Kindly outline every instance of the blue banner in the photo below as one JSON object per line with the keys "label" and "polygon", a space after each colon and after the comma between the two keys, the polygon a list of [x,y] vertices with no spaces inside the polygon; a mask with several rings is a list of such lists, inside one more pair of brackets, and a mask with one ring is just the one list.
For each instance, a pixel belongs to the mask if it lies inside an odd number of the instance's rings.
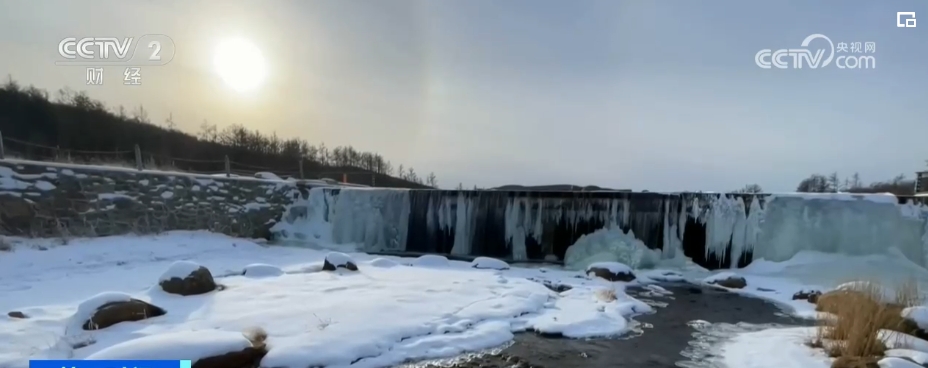
{"label": "blue banner", "polygon": [[30,368],[191,368],[191,360],[30,360],[29,365]]}

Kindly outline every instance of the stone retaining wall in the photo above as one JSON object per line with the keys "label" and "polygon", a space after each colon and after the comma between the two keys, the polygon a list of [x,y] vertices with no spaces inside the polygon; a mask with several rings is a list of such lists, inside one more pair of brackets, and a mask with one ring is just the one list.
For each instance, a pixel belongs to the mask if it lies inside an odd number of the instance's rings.
{"label": "stone retaining wall", "polygon": [[268,228],[278,221],[285,207],[301,196],[306,197],[311,186],[316,183],[256,179],[252,178],[232,178],[95,166],[83,166],[19,160],[0,160],[0,235],[47,237],[102,236],[130,233],[146,234],[172,230],[209,230],[239,237],[269,237]]}

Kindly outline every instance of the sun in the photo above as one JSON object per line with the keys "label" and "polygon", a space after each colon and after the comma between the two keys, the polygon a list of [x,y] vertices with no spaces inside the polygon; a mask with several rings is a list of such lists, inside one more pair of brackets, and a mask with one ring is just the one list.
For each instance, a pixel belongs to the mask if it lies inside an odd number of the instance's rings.
{"label": "sun", "polygon": [[215,51],[213,62],[215,70],[223,81],[232,89],[238,92],[246,92],[254,90],[263,83],[267,75],[267,71],[265,61],[260,49],[246,39],[236,38],[224,40],[219,43]]}

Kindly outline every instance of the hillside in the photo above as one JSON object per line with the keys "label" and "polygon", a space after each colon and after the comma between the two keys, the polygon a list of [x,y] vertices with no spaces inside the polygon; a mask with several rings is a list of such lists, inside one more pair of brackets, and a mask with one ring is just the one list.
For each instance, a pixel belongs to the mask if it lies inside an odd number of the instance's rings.
{"label": "hillside", "polygon": [[58,91],[54,102],[47,92],[33,87],[23,87],[11,80],[0,88],[0,130],[7,155],[34,160],[51,160],[81,163],[108,163],[134,165],[136,144],[140,148],[145,166],[200,173],[225,172],[227,156],[233,173],[248,175],[267,170],[283,177],[300,175],[301,160],[303,177],[307,179],[330,178],[351,183],[387,187],[420,188],[437,187],[437,178],[432,174],[420,176],[413,169],[393,164],[377,153],[357,151],[352,146],[328,148],[323,144],[313,145],[299,138],[283,139],[238,125],[222,128],[203,122],[197,135],[178,130],[170,119],[160,126],[148,121],[147,112],[141,106],[129,113],[122,107],[109,108],[102,102],[90,99],[86,94],[65,89]]}

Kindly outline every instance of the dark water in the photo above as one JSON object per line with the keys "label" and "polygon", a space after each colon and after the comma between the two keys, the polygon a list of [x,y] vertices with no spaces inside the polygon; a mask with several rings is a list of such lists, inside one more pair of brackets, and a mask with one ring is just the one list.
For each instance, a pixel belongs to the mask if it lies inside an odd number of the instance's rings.
{"label": "dark water", "polygon": [[793,318],[783,315],[778,307],[760,299],[744,297],[720,290],[678,284],[670,285],[661,285],[674,294],[667,296],[657,296],[640,289],[628,289],[629,293],[655,307],[656,313],[633,317],[640,324],[634,333],[620,338],[604,339],[582,339],[548,338],[532,333],[517,334],[512,346],[450,365],[437,363],[417,366],[423,367],[488,368],[619,368],[712,367],[700,362],[711,360],[712,354],[704,348],[712,342],[700,337],[715,335],[715,340],[719,340],[719,332],[704,334],[706,324],[695,324],[691,321],[700,320],[721,326],[729,326],[729,335],[734,332],[731,326],[740,322],[755,325],[810,325],[810,321]]}

